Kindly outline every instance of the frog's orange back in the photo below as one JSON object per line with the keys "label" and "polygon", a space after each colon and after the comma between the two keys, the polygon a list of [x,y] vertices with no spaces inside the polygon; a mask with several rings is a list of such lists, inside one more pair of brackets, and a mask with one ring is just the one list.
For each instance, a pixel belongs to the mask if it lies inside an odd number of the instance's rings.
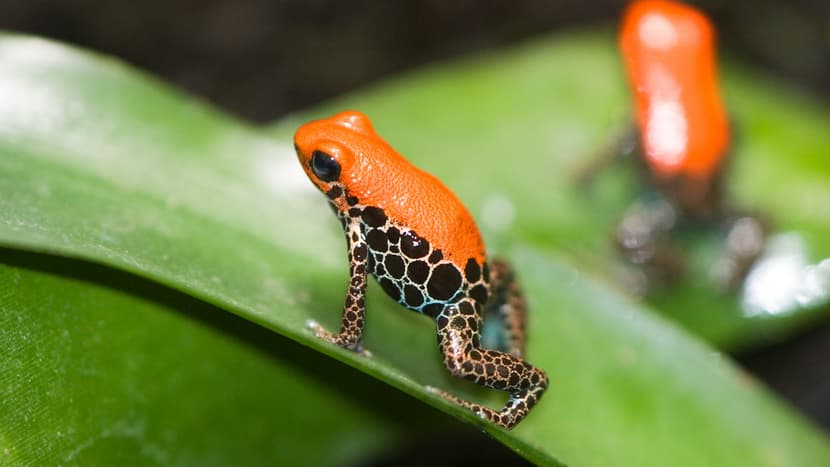
{"label": "frog's orange back", "polygon": [[[485,248],[479,232],[469,212],[453,193],[435,177],[419,169],[407,161],[375,132],[366,116],[357,112],[347,111],[328,118],[310,122],[300,127],[295,134],[295,143],[303,168],[315,184],[325,193],[330,189],[330,185],[316,178],[309,167],[312,151],[322,150],[334,157],[341,166],[340,180],[348,195],[356,198],[358,205],[380,207],[393,224],[415,232],[435,248],[441,249],[445,258],[461,265],[472,257],[480,264],[485,260]],[[346,211],[349,207],[344,205],[337,208]]]}
{"label": "frog's orange back", "polygon": [[620,44],[630,81],[636,97],[637,119],[647,160],[653,171],[662,176],[686,175],[698,178],[709,178],[717,170],[729,143],[728,119],[718,87],[713,26],[704,15],[692,7],[665,0],[640,0],[632,3],[626,11],[620,35]]}

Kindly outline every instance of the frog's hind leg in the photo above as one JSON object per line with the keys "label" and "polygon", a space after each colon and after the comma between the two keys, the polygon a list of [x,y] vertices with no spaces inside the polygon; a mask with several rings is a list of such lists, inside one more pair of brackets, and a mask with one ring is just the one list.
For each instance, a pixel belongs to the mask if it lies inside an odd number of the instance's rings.
{"label": "frog's hind leg", "polygon": [[490,388],[507,391],[511,394],[504,407],[498,411],[467,401],[446,392],[435,390],[443,397],[467,408],[483,418],[510,429],[523,419],[534,405],[538,402],[548,385],[548,379],[543,371],[508,353],[479,347],[480,306],[471,299],[464,299],[459,303],[446,306],[436,318],[439,345],[444,357],[444,363],[454,376],[461,377]]}
{"label": "frog's hind leg", "polygon": [[517,358],[521,358],[525,355],[526,335],[526,303],[522,291],[511,267],[506,261],[495,259],[489,263],[490,297],[485,307],[483,329],[485,341],[493,341],[494,345],[486,345],[504,351]]}

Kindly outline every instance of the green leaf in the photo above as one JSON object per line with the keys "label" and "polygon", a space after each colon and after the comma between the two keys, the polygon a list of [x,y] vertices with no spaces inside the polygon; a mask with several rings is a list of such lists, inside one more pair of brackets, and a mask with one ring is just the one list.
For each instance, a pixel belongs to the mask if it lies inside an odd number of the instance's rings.
{"label": "green leaf", "polygon": [[[240,318],[188,296],[134,276],[92,264],[61,258],[0,249],[0,349],[4,350],[0,371],[0,465],[17,465],[342,465],[342,459],[367,459],[405,441],[406,430],[391,413],[401,407],[416,426],[425,427],[437,420],[411,409],[406,397],[393,393],[374,380]],[[379,391],[384,397],[366,397]]]}
{"label": "green leaf", "polygon": [[[557,256],[565,239],[601,248],[602,232],[582,232],[577,221],[582,216],[601,216],[564,201],[565,187],[551,187],[544,173],[556,173],[558,158],[602,135],[589,110],[611,86],[598,87],[598,96],[579,96],[584,82],[607,82],[605,60],[611,43],[602,35],[555,39],[388,85],[389,96],[368,94],[358,102],[372,113],[379,131],[421,166],[445,178],[481,219],[491,250],[514,260],[531,306],[529,359],[547,371],[553,384],[544,400],[518,428],[508,433],[425,391],[424,385],[438,386],[468,398],[497,406],[504,397],[452,379],[441,365],[430,320],[404,311],[371,286],[365,344],[375,355],[370,360],[319,341],[302,328],[306,319],[316,319],[331,329],[337,325],[347,279],[344,247],[337,222],[299,169],[287,138],[280,141],[188,100],[121,65],[40,40],[7,36],[0,38],[0,241],[5,246],[87,259],[141,276],[215,305],[352,366],[416,398],[479,427],[530,460],[540,464],[595,465],[826,465],[830,460],[830,446],[824,436],[761,389],[716,352]],[[599,73],[556,85],[558,103],[527,107],[528,120],[490,110],[513,103],[514,95],[502,92],[511,81],[519,94],[531,93],[515,73],[543,73],[579,62]],[[291,368],[306,374],[296,384],[322,373],[337,380],[319,397],[348,398],[356,383],[320,363]],[[18,456],[35,456],[21,446],[49,435],[0,420],[0,438]],[[348,422],[377,427],[389,418],[406,427],[419,407],[372,407],[389,415],[379,420],[354,412]],[[192,330],[164,323],[181,319],[157,309],[165,343]],[[109,310],[141,308],[142,293],[121,297],[117,284],[107,300],[124,300]],[[249,356],[241,372],[280,372],[271,381],[282,378],[278,363],[267,369]],[[25,321],[27,307],[42,311],[43,306],[24,302],[2,313]],[[71,277],[39,279],[57,293]],[[494,148],[510,149],[491,159],[482,149],[488,140]],[[539,93],[558,79],[556,74],[534,82]],[[204,339],[228,340],[215,326]],[[527,122],[535,122],[534,142],[521,127]],[[229,346],[214,357],[227,363],[233,351]],[[515,224],[505,223],[503,208],[516,212]],[[196,444],[204,427],[198,426],[186,435]],[[45,417],[37,421],[55,430],[61,422]],[[241,415],[225,424],[243,427],[248,418]],[[286,421],[292,428],[306,418],[295,414]],[[35,380],[38,388],[49,386],[50,375]],[[313,404],[298,412],[322,416]],[[377,389],[379,399],[398,391]],[[8,360],[0,361],[0,374],[7,374]],[[331,434],[319,433],[320,446]],[[563,212],[549,204],[563,202]],[[222,390],[201,383],[205,391]],[[278,134],[294,127],[293,119]],[[514,166],[523,169],[513,180]]]}

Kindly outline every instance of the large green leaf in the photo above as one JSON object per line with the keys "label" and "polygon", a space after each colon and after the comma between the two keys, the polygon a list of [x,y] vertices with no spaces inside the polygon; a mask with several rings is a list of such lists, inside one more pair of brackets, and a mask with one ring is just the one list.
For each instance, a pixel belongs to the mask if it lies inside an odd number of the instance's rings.
{"label": "large green leaf", "polygon": [[0,249],[0,347],[4,359],[0,365],[0,465],[321,465],[341,465],[343,458],[358,460],[385,452],[404,441],[407,429],[392,416],[393,407],[422,429],[437,420],[413,409],[406,397],[384,389],[380,383],[251,323],[188,296],[125,273],[78,261]]}
{"label": "large green leaf", "polygon": [[[515,50],[511,54],[464,64],[391,86],[392,94],[352,98],[371,108],[379,130],[407,154],[425,154],[417,163],[444,176],[480,217],[493,250],[515,261],[532,307],[529,359],[548,371],[553,385],[543,402],[512,433],[493,427],[424,390],[424,385],[442,386],[471,399],[497,405],[501,397],[452,379],[442,367],[429,319],[402,310],[371,287],[365,344],[375,355],[370,359],[324,344],[302,328],[309,317],[335,328],[346,283],[345,250],[336,221],[300,171],[289,146],[182,97],[120,65],[39,40],[5,36],[0,41],[0,240],[6,246],[88,259],[139,275],[204,300],[353,366],[429,404],[477,425],[530,460],[543,464],[596,465],[826,465],[830,460],[830,447],[824,437],[709,348],[552,254],[563,239],[600,248],[600,233],[580,232],[575,217],[588,215],[562,199],[566,189],[537,178],[556,171],[559,152],[589,146],[584,136],[600,132],[596,125],[582,127],[593,100],[578,98],[581,81],[603,81],[609,46],[604,36],[561,39]],[[560,103],[526,108],[545,131],[533,135],[548,139],[548,152],[531,142],[507,113],[488,114],[491,101],[507,106],[515,96],[502,92],[511,81],[519,94],[531,92],[518,78],[528,73],[537,75],[536,87],[556,80],[541,75],[580,62],[601,74],[558,88]],[[2,423],[0,438],[20,455],[33,455],[20,448],[29,439],[44,440],[44,433]],[[398,413],[386,410],[404,426],[417,419],[403,401]],[[498,158],[487,158],[480,150],[488,139],[494,147],[512,148]],[[141,296],[122,297],[110,290],[110,300],[124,300],[124,308],[140,307]],[[351,423],[377,427],[384,422],[353,413]],[[23,303],[3,311],[5,315],[26,316]],[[283,423],[293,427],[305,419],[294,411]],[[292,367],[315,375],[328,369],[312,363],[309,368]],[[41,278],[59,289],[70,278]],[[50,375],[33,380],[37,387],[48,388]],[[353,386],[352,379],[341,376],[335,386]],[[505,211],[516,211],[516,223],[505,222]],[[322,417],[318,406],[299,412]],[[395,113],[396,105],[411,99],[404,112]],[[534,146],[537,158],[521,159]],[[563,213],[547,204],[563,201]],[[512,167],[521,167],[516,181],[511,174]],[[175,338],[173,324],[164,342]],[[188,434],[198,440],[201,427]],[[52,421],[39,417],[41,427]],[[26,408],[20,401],[11,410]]]}

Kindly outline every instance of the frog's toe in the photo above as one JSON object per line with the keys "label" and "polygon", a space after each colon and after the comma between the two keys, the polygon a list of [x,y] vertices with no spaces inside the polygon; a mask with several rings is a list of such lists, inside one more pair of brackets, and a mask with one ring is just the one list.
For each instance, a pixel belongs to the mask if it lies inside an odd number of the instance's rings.
{"label": "frog's toe", "polygon": [[332,337],[328,331],[319,323],[316,320],[310,319],[305,322],[305,328],[313,333],[315,337],[323,339],[334,343]]}
{"label": "frog's toe", "polygon": [[424,388],[426,391],[437,396],[454,403],[458,403],[460,401],[456,397],[446,391],[436,387],[429,385],[425,385]]}

